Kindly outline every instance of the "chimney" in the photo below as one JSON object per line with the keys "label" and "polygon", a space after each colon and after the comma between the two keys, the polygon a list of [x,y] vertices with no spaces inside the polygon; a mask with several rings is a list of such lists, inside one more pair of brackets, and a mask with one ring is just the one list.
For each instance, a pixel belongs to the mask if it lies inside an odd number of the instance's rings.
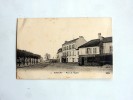
{"label": "chimney", "polygon": [[64,42],[67,43],[67,41]]}
{"label": "chimney", "polygon": [[85,38],[83,36],[79,36],[79,38]]}
{"label": "chimney", "polygon": [[100,39],[100,41],[103,40],[103,36],[102,38],[101,33],[98,33],[98,39]]}

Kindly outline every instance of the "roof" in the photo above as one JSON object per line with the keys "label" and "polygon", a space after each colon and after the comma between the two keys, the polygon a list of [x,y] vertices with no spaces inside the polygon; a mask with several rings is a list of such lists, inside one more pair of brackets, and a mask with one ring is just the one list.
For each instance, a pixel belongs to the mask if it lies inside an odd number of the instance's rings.
{"label": "roof", "polygon": [[103,43],[113,42],[112,41],[112,37],[105,37],[107,38],[103,38]]}
{"label": "roof", "polygon": [[62,52],[62,48],[59,48],[57,53],[58,53]]}
{"label": "roof", "polygon": [[78,38],[68,41],[66,41],[63,45],[65,44],[72,43],[79,39],[80,38]]}
{"label": "roof", "polygon": [[[92,40],[91,40],[84,44],[79,47],[79,48],[90,47],[98,46],[100,43],[100,39],[94,39]],[[103,43],[113,42],[112,41],[112,37],[103,37]]]}

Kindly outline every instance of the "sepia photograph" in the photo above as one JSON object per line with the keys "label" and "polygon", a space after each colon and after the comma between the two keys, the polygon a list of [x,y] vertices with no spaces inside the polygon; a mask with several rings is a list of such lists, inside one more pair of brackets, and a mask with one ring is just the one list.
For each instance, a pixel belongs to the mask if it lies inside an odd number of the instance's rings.
{"label": "sepia photograph", "polygon": [[16,43],[16,78],[19,79],[75,79],[111,79],[113,75],[113,55],[112,22],[112,18],[108,17],[107,18],[102,17],[98,18],[93,17],[91,18],[18,18],[17,20]]}
{"label": "sepia photograph", "polygon": [[133,96],[133,78],[132,80],[133,72],[133,65],[132,61],[133,49],[133,4],[133,0],[1,0],[0,5],[0,43],[1,47],[0,50],[0,100],[132,100]]}

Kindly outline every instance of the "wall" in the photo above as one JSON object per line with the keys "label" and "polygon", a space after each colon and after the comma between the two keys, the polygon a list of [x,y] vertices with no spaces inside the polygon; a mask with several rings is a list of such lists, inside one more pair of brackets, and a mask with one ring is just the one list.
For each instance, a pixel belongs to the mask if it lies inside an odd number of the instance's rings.
{"label": "wall", "polygon": [[86,55],[86,48],[79,48],[79,55]]}
{"label": "wall", "polygon": [[80,39],[76,40],[76,44],[75,45],[76,49],[80,46],[86,43],[87,41],[83,38],[78,38]]}
{"label": "wall", "polygon": [[[74,44],[76,49],[77,49],[77,47],[87,42],[86,41],[84,38],[78,38],[80,39],[76,40],[76,42],[66,44],[62,46],[63,48],[69,46],[68,47],[70,46],[68,45],[71,45],[71,49],[65,50],[63,49],[63,52],[68,52],[69,53],[67,57],[68,58],[68,62],[73,62],[73,58],[74,60],[74,62],[78,62],[78,50],[72,49],[72,45]],[[70,54],[71,51],[71,56]],[[73,54],[74,52],[74,56]]]}
{"label": "wall", "polygon": [[[91,47],[79,48],[79,55],[90,55],[88,54],[87,53],[87,48],[91,48],[91,54],[99,54],[99,47],[97,46],[93,47]],[[96,48],[96,53],[93,53],[93,48]]]}
{"label": "wall", "polygon": [[[74,58],[74,62],[78,62],[78,50],[72,50],[71,53],[73,55],[69,56],[71,55],[67,56],[68,60],[68,62],[73,62],[73,58]],[[74,51],[74,56],[73,54]]]}
{"label": "wall", "polygon": [[112,48],[112,43],[111,42],[109,43],[103,43],[103,53],[110,53],[110,45]]}
{"label": "wall", "polygon": [[63,56],[62,52],[59,52],[57,55],[58,58],[56,58],[60,61],[58,62],[62,62],[62,54]]}

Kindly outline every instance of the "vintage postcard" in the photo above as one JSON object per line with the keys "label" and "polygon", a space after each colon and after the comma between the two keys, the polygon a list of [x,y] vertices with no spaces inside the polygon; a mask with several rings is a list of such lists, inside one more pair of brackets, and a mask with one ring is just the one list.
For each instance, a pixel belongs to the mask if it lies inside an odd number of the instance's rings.
{"label": "vintage postcard", "polygon": [[112,78],[113,74],[113,54],[112,31],[112,19],[110,18],[103,18],[99,17],[101,18],[18,18],[17,21],[17,28],[16,59],[16,78],[19,79],[94,79],[99,79],[103,78],[104,79],[108,79]]}

